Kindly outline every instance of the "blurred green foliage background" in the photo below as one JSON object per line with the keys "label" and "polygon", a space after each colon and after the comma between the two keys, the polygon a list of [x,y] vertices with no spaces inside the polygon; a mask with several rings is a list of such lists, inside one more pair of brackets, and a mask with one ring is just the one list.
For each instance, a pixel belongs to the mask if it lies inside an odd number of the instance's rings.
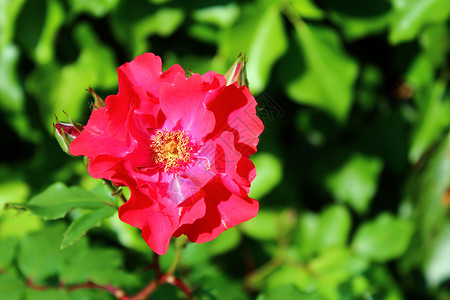
{"label": "blurred green foliage background", "polygon": [[[119,286],[133,295],[154,276],[142,270],[151,262],[152,253],[135,229],[119,221],[115,212],[97,204],[105,200],[115,203],[101,182],[88,176],[81,159],[73,159],[63,153],[51,134],[55,113],[63,120],[63,109],[76,121],[85,123],[89,115],[90,95],[84,90],[91,86],[103,97],[117,93],[116,67],[149,50],[162,57],[165,68],[176,63],[199,74],[213,69],[223,74],[242,51],[247,54],[249,85],[259,104],[259,114],[265,125],[258,152],[252,157],[258,172],[250,194],[260,201],[261,211],[255,219],[225,232],[214,241],[200,245],[191,244],[184,249],[178,274],[195,292],[197,299],[331,299],[450,299],[450,157],[449,30],[450,0],[387,0],[369,1],[347,0],[149,1],[123,0],[0,0],[0,111],[1,117],[0,206],[0,299],[114,299],[104,291],[58,289],[58,284],[74,285],[88,281]],[[183,295],[173,287],[164,285],[150,299],[183,299]],[[166,270],[175,256],[172,245],[160,263]],[[5,203],[15,203],[16,208],[27,201],[32,212],[3,208]],[[78,204],[55,208],[59,201],[72,198]],[[39,291],[29,287],[30,282],[55,288]],[[54,204],[51,208],[31,206],[43,199]]]}

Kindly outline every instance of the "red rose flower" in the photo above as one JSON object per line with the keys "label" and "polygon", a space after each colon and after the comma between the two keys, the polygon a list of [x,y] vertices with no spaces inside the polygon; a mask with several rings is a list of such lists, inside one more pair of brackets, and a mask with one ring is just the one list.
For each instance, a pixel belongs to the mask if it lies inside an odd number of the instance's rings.
{"label": "red rose flower", "polygon": [[119,216],[121,220],[142,230],[142,235],[149,247],[159,254],[165,254],[171,237],[184,234],[193,242],[202,243],[212,240],[225,230],[254,217],[259,209],[258,201],[248,197],[250,184],[256,174],[249,156],[255,152],[263,126],[255,111],[256,102],[246,86],[240,86],[236,83],[228,85],[225,77],[214,72],[209,72],[203,75],[196,74],[186,77],[185,72],[178,64],[162,73],[160,57],[147,53],[118,68],[119,93],[105,98],[106,106],[93,110],[88,123],[80,134],[70,145],[71,155],[85,155],[89,160],[88,171],[92,177],[109,179],[117,185],[127,185],[131,192],[130,199],[119,208]]}

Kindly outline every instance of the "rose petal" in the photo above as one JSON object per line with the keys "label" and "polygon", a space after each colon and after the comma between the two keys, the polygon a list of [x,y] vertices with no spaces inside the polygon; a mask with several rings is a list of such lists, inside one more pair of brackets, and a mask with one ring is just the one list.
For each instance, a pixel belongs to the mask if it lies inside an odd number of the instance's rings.
{"label": "rose petal", "polygon": [[201,76],[196,73],[189,78],[185,78],[179,75],[176,78],[173,84],[162,84],[160,94],[160,101],[161,109],[172,126],[179,124],[181,128],[189,132],[194,139],[201,140],[214,128],[214,116],[205,106],[205,99],[209,99],[211,91],[205,90]]}
{"label": "rose petal", "polygon": [[[123,64],[119,69],[128,79],[131,85],[140,87],[151,94],[155,97],[159,97],[160,87],[162,83],[167,82],[172,83],[177,75],[179,74],[185,77],[185,73],[183,69],[180,65],[174,65],[164,72],[162,72],[162,65],[161,58],[151,53],[145,53],[137,57],[133,61]],[[122,87],[120,83],[118,87]]]}
{"label": "rose petal", "polygon": [[160,210],[148,196],[136,189],[133,189],[129,200],[119,208],[119,217],[122,221],[142,230],[142,236],[151,249],[158,254],[162,255],[166,253],[169,245],[170,239],[178,225],[177,217],[168,214]]}
{"label": "rose petal", "polygon": [[216,180],[205,186],[205,196],[204,200],[206,205],[206,210],[203,218],[197,220],[193,223],[189,225],[183,225],[175,232],[174,236],[179,236],[184,233],[190,241],[198,243],[203,243],[211,240],[217,237],[220,233],[252,218],[257,214],[259,207],[259,203],[255,200],[248,197],[240,197],[232,193],[225,188],[220,180]]}

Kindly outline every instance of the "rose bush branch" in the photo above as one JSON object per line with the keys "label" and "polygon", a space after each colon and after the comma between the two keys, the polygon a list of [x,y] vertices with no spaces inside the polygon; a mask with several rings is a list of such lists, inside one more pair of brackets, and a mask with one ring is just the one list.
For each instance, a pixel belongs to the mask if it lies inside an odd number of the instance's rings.
{"label": "rose bush branch", "polygon": [[[153,269],[156,277],[147,284],[147,285],[134,295],[127,295],[123,289],[110,285],[100,285],[89,281],[85,283],[70,285],[66,285],[62,283],[59,284],[58,289],[63,289],[69,292],[81,289],[97,289],[105,291],[109,293],[117,299],[122,300],[145,300],[155,292],[160,285],[165,284],[169,284],[174,286],[181,290],[189,299],[194,299],[191,289],[179,278],[174,276],[173,274],[175,270],[171,268],[177,265],[177,259],[175,259],[170,270],[162,274],[159,263],[159,255],[155,254],[153,260],[148,269]],[[26,284],[28,288],[40,291],[53,289],[56,287],[35,284],[31,279],[27,279]]]}

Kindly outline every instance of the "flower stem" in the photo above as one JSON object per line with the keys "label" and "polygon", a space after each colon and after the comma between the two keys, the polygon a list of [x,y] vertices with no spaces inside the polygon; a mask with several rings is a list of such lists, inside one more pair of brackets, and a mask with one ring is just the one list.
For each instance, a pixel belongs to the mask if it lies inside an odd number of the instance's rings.
{"label": "flower stem", "polygon": [[174,259],[171,266],[167,272],[166,271],[166,275],[171,276],[173,275],[180,261],[181,257],[181,253],[182,249],[186,246],[187,242],[188,241],[186,235],[185,237],[184,235],[177,239],[175,244],[176,246],[176,251]]}
{"label": "flower stem", "polygon": [[113,185],[111,181],[104,179],[102,179],[103,183],[112,191],[112,195],[115,196],[120,199],[123,203],[127,202],[127,200],[123,194],[121,188],[114,185]]}

